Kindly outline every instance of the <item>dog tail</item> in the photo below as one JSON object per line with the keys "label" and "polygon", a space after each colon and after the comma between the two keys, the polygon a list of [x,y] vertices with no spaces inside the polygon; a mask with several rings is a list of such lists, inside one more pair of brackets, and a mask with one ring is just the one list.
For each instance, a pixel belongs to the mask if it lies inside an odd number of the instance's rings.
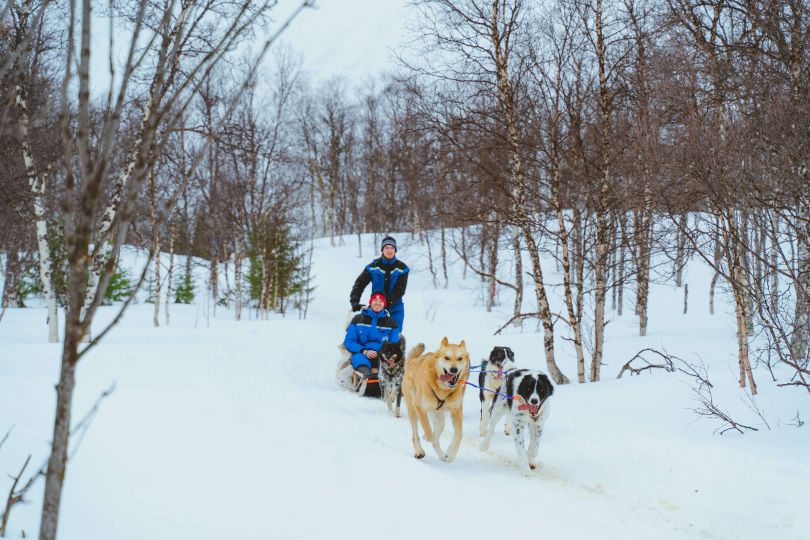
{"label": "dog tail", "polygon": [[406,361],[416,358],[422,355],[425,349],[424,343],[419,343],[411,349],[406,357]]}

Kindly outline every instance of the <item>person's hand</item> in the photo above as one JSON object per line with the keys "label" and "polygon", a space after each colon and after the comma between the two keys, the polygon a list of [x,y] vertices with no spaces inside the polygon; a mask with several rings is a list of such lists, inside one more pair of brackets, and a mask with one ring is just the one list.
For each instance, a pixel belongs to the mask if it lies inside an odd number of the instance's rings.
{"label": "person's hand", "polygon": [[353,305],[352,306],[352,310],[353,312],[357,312],[361,311],[363,307],[366,307],[362,304],[355,304]]}
{"label": "person's hand", "polygon": [[373,359],[377,357],[377,352],[369,349],[370,350],[365,350],[364,353],[365,356],[370,359]]}

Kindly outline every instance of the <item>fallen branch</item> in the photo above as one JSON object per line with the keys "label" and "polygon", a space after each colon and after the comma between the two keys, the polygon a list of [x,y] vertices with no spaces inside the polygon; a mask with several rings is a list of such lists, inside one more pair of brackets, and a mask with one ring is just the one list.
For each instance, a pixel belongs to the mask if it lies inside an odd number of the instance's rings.
{"label": "fallen branch", "polygon": [[[640,351],[624,365],[617,376],[617,379],[621,378],[625,371],[629,371],[631,375],[638,375],[645,370],[662,369],[668,372],[674,372],[676,369],[672,359],[680,359],[665,352],[661,352],[652,348],[645,348]],[[662,359],[663,363],[655,364],[643,357],[645,352],[653,353],[657,355]],[[637,360],[644,364],[640,367],[634,367],[630,364]]]}
{"label": "fallen branch", "polygon": [[695,365],[676,357],[673,357],[681,362],[685,368],[681,367],[678,367],[678,371],[690,376],[697,380],[700,388],[701,387],[705,386],[709,388],[713,388],[713,386],[708,379],[707,369],[705,363],[701,360],[700,366]]}
{"label": "fallen branch", "polygon": [[701,407],[692,410],[701,417],[715,418],[720,420],[724,423],[714,431],[723,434],[728,431],[734,430],[741,434],[746,433],[742,430],[758,431],[758,429],[753,427],[742,424],[731,418],[729,414],[714,403],[711,388],[703,386],[700,390],[693,388],[693,391],[697,397]]}

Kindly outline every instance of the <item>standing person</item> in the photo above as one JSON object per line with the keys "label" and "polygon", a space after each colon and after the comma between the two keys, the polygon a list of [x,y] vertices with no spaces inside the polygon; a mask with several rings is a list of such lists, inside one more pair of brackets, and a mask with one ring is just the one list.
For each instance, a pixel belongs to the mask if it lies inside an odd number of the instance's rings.
{"label": "standing person", "polygon": [[402,331],[404,319],[404,305],[402,299],[406,291],[409,269],[405,263],[396,258],[397,246],[396,240],[390,236],[386,236],[381,243],[381,256],[366,266],[356,280],[350,294],[350,301],[353,311],[358,311],[363,307],[359,301],[366,287],[370,282],[372,294],[380,293],[384,296],[390,317],[396,322],[399,332]]}

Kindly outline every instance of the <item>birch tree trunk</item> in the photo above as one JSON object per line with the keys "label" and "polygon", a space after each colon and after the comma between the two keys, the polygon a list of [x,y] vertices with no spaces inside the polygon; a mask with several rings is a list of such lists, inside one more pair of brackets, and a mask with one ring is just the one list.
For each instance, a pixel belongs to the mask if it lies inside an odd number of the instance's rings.
{"label": "birch tree trunk", "polygon": [[495,215],[494,232],[492,236],[492,240],[489,246],[490,250],[489,257],[488,272],[490,276],[487,289],[486,304],[486,311],[491,312],[492,308],[495,304],[495,300],[497,289],[497,271],[498,255],[500,231],[500,222]]}
{"label": "birch tree trunk", "polygon": [[242,304],[243,300],[242,283],[242,275],[243,255],[240,244],[238,241],[235,246],[234,257],[235,279],[236,298],[235,309],[235,318],[237,321],[241,320]]}
{"label": "birch tree trunk", "polygon": [[712,316],[715,312],[714,302],[716,285],[720,275],[720,267],[723,254],[723,249],[720,238],[720,234],[721,227],[720,218],[718,217],[715,222],[714,231],[714,250],[713,254],[714,266],[714,271],[712,279],[710,283],[709,292],[709,311]]}
{"label": "birch tree trunk", "polygon": [[[514,91],[509,76],[509,51],[506,47],[508,42],[501,28],[500,0],[492,0],[491,42],[495,64],[498,100],[507,134],[509,150],[509,178],[516,224],[522,231],[532,262],[536,295],[544,331],[544,346],[549,372],[557,384],[566,384],[570,381],[558,368],[554,354],[554,342],[553,323],[544,283],[538,247],[533,237],[530,218],[526,209],[527,197],[514,99]],[[510,32],[514,29],[510,26],[505,31]]]}
{"label": "birch tree trunk", "polygon": [[152,229],[152,245],[154,252],[154,290],[153,327],[159,327],[160,306],[161,300],[161,268],[159,223],[155,184],[154,171],[150,170],[147,177],[147,184],[149,196],[150,218]]}
{"label": "birch tree trunk", "polygon": [[797,278],[794,283],[796,301],[793,330],[791,340],[791,348],[793,356],[800,363],[807,358],[810,339],[810,220],[804,213],[803,223],[799,222],[796,227],[797,241]]}
{"label": "birch tree trunk", "polygon": [[648,321],[648,312],[650,269],[651,249],[651,217],[647,210],[645,202],[645,210],[640,214],[636,224],[639,228],[638,235],[638,254],[637,281],[638,295],[636,307],[639,318],[639,336],[646,336]]}
{"label": "birch tree trunk", "polygon": [[548,300],[543,279],[543,272],[539,256],[538,247],[532,236],[524,232],[524,236],[532,264],[534,279],[536,297],[544,332],[544,347],[547,365],[549,372],[556,384],[569,384],[570,380],[564,375],[556,364],[555,353],[553,323]]}
{"label": "birch tree trunk", "polygon": [[750,364],[749,351],[749,331],[747,310],[749,297],[748,279],[746,275],[747,269],[744,265],[744,259],[743,252],[746,248],[741,243],[740,229],[737,224],[737,218],[735,210],[729,210],[724,219],[724,227],[723,231],[726,257],[735,305],[738,345],[738,358],[740,370],[739,386],[744,389],[747,380],[750,386],[752,395],[756,395],[757,389]]}
{"label": "birch tree trunk", "polygon": [[[15,86],[16,94],[16,104],[18,112],[18,131],[20,138],[23,161],[30,189],[33,196],[33,203],[38,251],[39,275],[45,297],[47,300],[48,312],[49,342],[54,343],[59,342],[58,321],[58,309],[56,295],[52,279],[52,266],[48,238],[48,230],[45,206],[46,176],[40,177],[36,168],[30,142],[29,119],[25,89],[21,81]],[[28,23],[22,23],[26,28]]]}
{"label": "birch tree trunk", "polygon": [[[87,311],[94,302],[100,279],[105,267],[108,263],[113,250],[113,245],[109,238],[112,227],[121,206],[125,186],[135,167],[138,157],[138,152],[143,142],[144,134],[151,120],[151,110],[154,98],[151,93],[144,112],[138,137],[133,145],[133,149],[128,157],[125,165],[113,184],[110,200],[103,214],[96,232],[96,237],[101,242],[101,246],[96,246],[95,254],[88,269],[88,280],[81,318],[85,319]],[[90,328],[82,338],[83,342],[89,342],[91,338]]]}
{"label": "birch tree trunk", "polygon": [[600,151],[601,171],[597,212],[595,281],[594,349],[592,355],[590,374],[591,382],[600,380],[604,340],[607,268],[608,228],[608,203],[610,171],[610,163],[609,150],[611,142],[611,121],[606,69],[606,54],[604,42],[602,18],[602,0],[597,0],[595,11],[596,51],[598,64],[599,86],[599,103],[602,125],[602,135],[600,143]]}
{"label": "birch tree trunk", "polygon": [[614,285],[617,289],[617,312],[618,316],[622,316],[623,312],[623,296],[625,276],[625,257],[628,243],[627,226],[627,216],[625,212],[623,212],[620,218],[620,225],[621,237],[619,247],[618,276],[618,280]]}
{"label": "birch tree trunk", "polygon": [[170,323],[170,307],[171,297],[173,293],[173,280],[175,248],[176,222],[173,215],[169,221],[169,263],[167,273],[167,281],[165,301],[164,311],[165,315],[165,323],[168,327]]}
{"label": "birch tree trunk", "polygon": [[769,222],[768,233],[768,240],[770,244],[769,263],[766,267],[766,273],[770,282],[770,301],[772,305],[777,305],[779,294],[779,276],[778,272],[779,260],[779,248],[778,244],[780,223],[778,213],[774,208],[770,210],[771,217]]}
{"label": "birch tree trunk", "polygon": [[675,283],[676,287],[680,288],[682,285],[682,280],[683,270],[685,263],[684,259],[685,255],[686,241],[685,230],[688,225],[686,213],[682,213],[679,220],[676,235],[676,257],[674,265]]}
{"label": "birch tree trunk", "polygon": [[462,227],[460,232],[461,238],[461,248],[463,263],[463,272],[462,279],[466,279],[467,272],[468,266],[467,260],[466,237],[465,231],[467,227]]}
{"label": "birch tree trunk", "polygon": [[447,268],[447,261],[446,238],[445,228],[443,225],[441,228],[441,251],[442,269],[444,281],[444,286],[445,290],[448,287],[449,283]]}
{"label": "birch tree trunk", "polygon": [[563,285],[569,325],[574,335],[573,341],[577,360],[577,375],[579,383],[585,383],[585,361],[582,340],[582,331],[580,321],[581,308],[575,309],[571,283],[571,265],[569,253],[569,237],[559,193],[559,169],[555,152],[552,162],[551,182],[552,203],[555,208],[559,231],[559,244],[562,249]]}
{"label": "birch tree trunk", "polygon": [[523,281],[523,270],[521,246],[519,231],[517,228],[514,228],[513,241],[513,248],[515,260],[515,295],[514,312],[515,320],[513,325],[517,327],[520,326],[519,315],[522,310],[523,296],[524,292]]}
{"label": "birch tree trunk", "polygon": [[219,269],[218,260],[218,255],[214,252],[211,257],[210,263],[209,286],[210,293],[212,300],[212,314],[216,316],[216,309],[218,294],[218,273]]}

